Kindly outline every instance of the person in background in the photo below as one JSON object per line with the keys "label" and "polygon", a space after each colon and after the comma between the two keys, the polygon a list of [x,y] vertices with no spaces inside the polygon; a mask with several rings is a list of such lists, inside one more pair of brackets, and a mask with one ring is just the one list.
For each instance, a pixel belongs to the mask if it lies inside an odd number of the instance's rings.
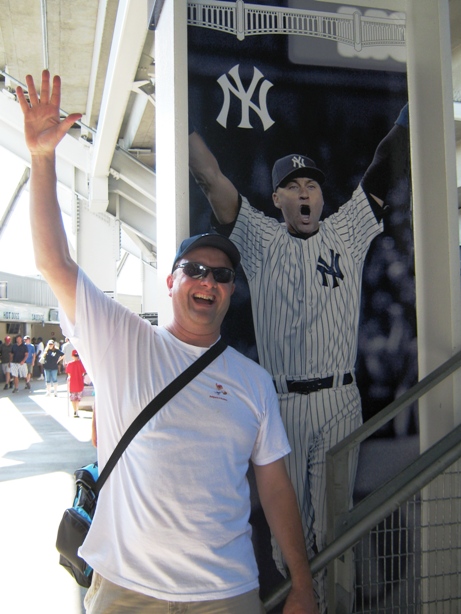
{"label": "person in background", "polygon": [[27,369],[27,373],[26,380],[25,389],[30,389],[30,381],[32,376],[35,363],[36,355],[35,347],[31,342],[30,336],[26,335],[24,338],[24,342],[27,348],[28,354],[26,361]]}
{"label": "person in background", "polygon": [[46,385],[46,396],[51,396],[51,387],[53,383],[54,396],[57,397],[58,387],[58,382],[57,378],[58,370],[58,364],[62,361],[63,353],[60,349],[56,348],[56,342],[51,339],[47,342],[42,358]]}
{"label": "person in background", "polygon": [[[191,614],[261,614],[265,611],[258,595],[258,573],[249,523],[251,504],[247,472],[252,461],[262,507],[282,550],[292,578],[283,614],[318,614],[295,495],[282,458],[290,451],[271,377],[264,369],[229,346],[192,381],[172,399],[133,439],[99,495],[93,522],[79,553],[94,570],[92,584],[84,598],[87,614],[181,611]],[[51,89],[49,70],[43,71],[39,98],[32,76],[27,75],[28,100],[20,86],[16,90],[24,118],[25,139],[31,155],[30,214],[36,265],[59,300],[62,326],[80,354],[103,403],[98,403],[98,464],[102,469],[126,428],[152,399],[220,338],[221,325],[229,307],[239,255],[235,247],[225,236],[206,234],[185,240],[179,248],[166,282],[173,309],[172,321],[166,326],[153,326],[103,293],[71,258],[56,191],[55,148],[81,114],[71,114],[60,121],[60,79],[55,75]],[[130,356],[111,349],[130,346]],[[51,225],[54,231],[52,243],[47,239]]]}
{"label": "person in background", "polygon": [[[62,360],[58,365],[58,375],[65,373],[64,359],[64,355]],[[62,340],[56,340],[55,343],[55,347],[60,350],[64,352],[63,348],[64,342],[63,338]]]}
{"label": "person in background", "polygon": [[68,364],[73,362],[73,353],[74,347],[67,337],[66,336],[64,344],[63,342],[60,349],[64,352],[64,355],[62,363],[64,370],[66,369],[67,365]]}
{"label": "person in background", "polygon": [[79,357],[77,350],[71,350],[72,361],[66,365],[66,372],[68,375],[68,387],[70,400],[73,407],[73,416],[78,418],[78,407],[83,395],[84,385],[84,376],[86,371]]}
{"label": "person in background", "polygon": [[14,383],[13,393],[18,392],[19,386],[19,378],[26,378],[28,373],[27,369],[26,360],[28,356],[27,346],[25,344],[21,335],[17,335],[15,342],[12,346],[10,354],[11,368],[11,373]]}
{"label": "person in background", "polygon": [[38,363],[40,371],[40,375],[37,379],[41,381],[44,380],[44,372],[43,365],[40,359],[44,351],[44,346],[42,337],[38,337],[37,339],[36,350],[36,360]]}
{"label": "person in background", "polygon": [[1,357],[2,371],[5,377],[5,381],[4,390],[6,390],[13,387],[13,381],[11,380],[10,367],[11,351],[12,345],[10,336],[5,336],[4,341],[0,346]]}

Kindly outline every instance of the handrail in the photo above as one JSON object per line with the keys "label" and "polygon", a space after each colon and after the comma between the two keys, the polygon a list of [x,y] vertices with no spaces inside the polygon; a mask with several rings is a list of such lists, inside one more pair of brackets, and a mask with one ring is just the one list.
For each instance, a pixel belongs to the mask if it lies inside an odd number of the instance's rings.
{"label": "handrail", "polygon": [[[461,424],[427,450],[417,459],[401,472],[367,497],[343,517],[339,530],[340,534],[327,546],[310,561],[311,573],[315,574],[354,545],[365,533],[395,510],[406,500],[440,474],[461,456]],[[402,410],[425,394],[461,367],[461,350],[450,358],[428,375],[335,446],[327,453],[327,457],[346,454],[355,446],[363,441],[392,419]],[[292,585],[289,578],[281,583],[263,602],[268,613],[285,599]]]}
{"label": "handrail", "polygon": [[341,441],[327,452],[327,456],[334,456],[347,453],[356,445],[362,442],[396,416],[400,411],[425,394],[461,367],[461,351],[459,351],[437,368],[429,374],[374,416],[366,421],[362,426]]}

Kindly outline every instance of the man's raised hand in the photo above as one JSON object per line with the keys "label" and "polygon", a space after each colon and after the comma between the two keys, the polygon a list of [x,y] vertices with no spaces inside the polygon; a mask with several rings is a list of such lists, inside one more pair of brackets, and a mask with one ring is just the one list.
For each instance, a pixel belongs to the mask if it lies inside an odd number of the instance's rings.
{"label": "man's raised hand", "polygon": [[32,155],[45,155],[53,153],[59,143],[74,123],[80,119],[82,115],[78,113],[74,113],[61,120],[60,115],[61,81],[59,76],[53,76],[52,89],[50,89],[50,73],[46,69],[42,73],[42,79],[39,97],[32,75],[26,75],[26,81],[30,103],[26,99],[23,89],[19,86],[16,91],[21,109],[24,115],[24,125],[26,145]]}

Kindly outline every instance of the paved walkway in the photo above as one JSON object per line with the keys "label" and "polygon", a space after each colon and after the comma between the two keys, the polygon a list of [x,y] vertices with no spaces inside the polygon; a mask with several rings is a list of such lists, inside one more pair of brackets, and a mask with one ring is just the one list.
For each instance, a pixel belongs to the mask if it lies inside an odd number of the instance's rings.
{"label": "paved walkway", "polygon": [[0,611],[6,614],[26,614],[42,612],[49,614],[83,614],[82,601],[85,592],[58,563],[59,556],[55,548],[56,531],[64,509],[71,504],[74,492],[73,472],[77,468],[95,460],[96,454],[91,442],[91,411],[81,411],[79,419],[74,419],[68,399],[65,375],[59,377],[58,397],[46,397],[44,381],[32,381],[30,390],[24,390],[24,381],[20,381],[20,390],[14,394],[0,385],[0,575],[1,580]]}

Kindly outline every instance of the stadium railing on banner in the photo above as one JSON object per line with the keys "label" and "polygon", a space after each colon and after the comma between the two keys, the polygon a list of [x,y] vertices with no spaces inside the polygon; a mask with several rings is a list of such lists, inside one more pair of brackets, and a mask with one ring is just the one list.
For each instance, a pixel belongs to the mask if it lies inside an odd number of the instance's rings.
{"label": "stadium railing on banner", "polygon": [[[327,566],[329,611],[339,614],[382,612],[387,613],[453,613],[461,611],[461,449],[461,424],[421,455],[400,473],[349,510],[350,494],[347,487],[347,466],[349,453],[389,421],[461,367],[461,352],[459,352],[409,390],[330,451],[327,457],[327,483],[329,536],[328,546],[312,559],[311,568],[314,576]],[[290,587],[290,582],[286,581],[265,600],[266,611],[271,612],[283,601]]]}

